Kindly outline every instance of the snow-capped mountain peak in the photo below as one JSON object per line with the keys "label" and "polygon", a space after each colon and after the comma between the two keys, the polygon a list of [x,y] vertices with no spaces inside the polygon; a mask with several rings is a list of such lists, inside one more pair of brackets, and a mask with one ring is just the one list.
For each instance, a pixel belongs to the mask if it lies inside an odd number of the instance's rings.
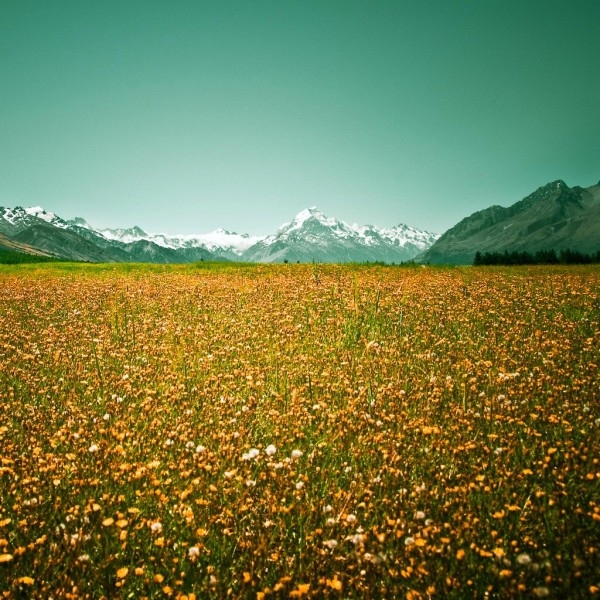
{"label": "snow-capped mountain peak", "polygon": [[[87,246],[74,258],[89,257],[93,260],[127,260],[129,256],[135,256],[137,260],[149,260],[153,262],[185,262],[215,258],[260,262],[306,261],[331,262],[399,262],[411,259],[434,243],[438,236],[402,224],[388,229],[367,225],[350,224],[327,216],[314,206],[302,210],[289,222],[281,226],[274,234],[267,237],[235,233],[222,228],[203,234],[170,235],[163,233],[148,233],[138,226],[127,228],[97,229],[79,217],[66,221],[40,206],[26,208],[0,208],[0,233],[14,235],[44,223],[77,234]],[[96,245],[98,254],[93,253]]]}
{"label": "snow-capped mountain peak", "polygon": [[440,236],[403,225],[389,229],[378,228],[371,225],[350,225],[345,222],[325,215],[314,206],[300,211],[292,221],[281,226],[276,233],[266,238],[248,250],[243,257],[251,260],[269,262],[315,260],[325,262],[373,261],[398,262],[409,260],[422,250],[430,246]]}

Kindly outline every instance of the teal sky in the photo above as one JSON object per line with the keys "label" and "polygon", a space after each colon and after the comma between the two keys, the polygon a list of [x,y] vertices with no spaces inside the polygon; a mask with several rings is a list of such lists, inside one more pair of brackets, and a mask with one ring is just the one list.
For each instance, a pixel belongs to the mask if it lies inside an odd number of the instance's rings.
{"label": "teal sky", "polygon": [[0,0],[0,206],[39,205],[66,218],[84,216],[95,226],[140,226],[151,232],[200,233],[220,227],[254,234],[269,233],[307,206],[317,206],[326,214],[351,222],[388,226],[403,223],[441,233],[467,215],[493,204],[510,205],[549,181],[561,178],[571,185],[589,186],[600,181],[600,1],[556,1],[298,0],[256,1],[142,0]]}

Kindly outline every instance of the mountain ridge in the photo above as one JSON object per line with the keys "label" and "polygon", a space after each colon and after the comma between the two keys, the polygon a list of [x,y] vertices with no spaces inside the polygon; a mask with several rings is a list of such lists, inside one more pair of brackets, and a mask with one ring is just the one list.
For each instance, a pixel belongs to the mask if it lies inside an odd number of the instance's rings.
{"label": "mountain ridge", "polygon": [[282,225],[271,236],[252,236],[229,231],[223,228],[204,234],[173,235],[147,233],[140,227],[96,229],[81,217],[65,220],[39,206],[24,208],[19,206],[14,208],[0,207],[0,233],[21,243],[67,259],[100,262],[126,262],[135,261],[168,263],[204,260],[236,260],[250,262],[399,262],[410,259],[433,243],[438,235],[401,224],[388,229],[375,227],[371,225],[359,226],[326,216],[315,207],[302,210],[289,222]]}
{"label": "mountain ridge", "polygon": [[540,187],[531,194],[507,207],[495,205],[473,213],[442,234],[434,244],[414,258],[419,262],[459,264],[472,264],[476,252],[529,251],[570,249],[585,253],[596,252],[600,247],[600,182],[586,189],[579,186],[569,187],[564,181],[559,179]]}

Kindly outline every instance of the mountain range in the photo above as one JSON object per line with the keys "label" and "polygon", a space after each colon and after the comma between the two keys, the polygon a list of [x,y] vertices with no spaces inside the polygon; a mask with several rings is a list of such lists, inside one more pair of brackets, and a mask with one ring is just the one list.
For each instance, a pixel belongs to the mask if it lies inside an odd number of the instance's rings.
{"label": "mountain range", "polygon": [[508,207],[494,205],[468,216],[441,236],[401,224],[391,228],[353,225],[326,216],[315,207],[305,209],[269,236],[251,236],[219,229],[210,233],[191,235],[150,234],[136,226],[126,229],[96,229],[81,217],[65,220],[41,207],[0,208],[0,249],[91,262],[131,262],[180,263],[210,260],[230,260],[252,262],[376,262],[395,263],[410,261],[435,264],[472,264],[476,252],[528,251],[569,249],[588,254],[600,251],[600,183],[587,188],[569,186],[561,179],[541,187],[525,198]]}
{"label": "mountain range", "polygon": [[130,262],[181,263],[205,260],[232,260],[252,262],[400,262],[410,260],[433,244],[439,235],[413,228],[403,224],[388,229],[371,226],[350,225],[342,221],[326,216],[314,207],[303,210],[289,223],[282,225],[274,234],[267,236],[251,236],[220,229],[207,234],[185,235],[149,234],[137,226],[126,229],[96,229],[81,217],[65,220],[41,207],[0,208],[0,248],[88,262]]}
{"label": "mountain range", "polygon": [[447,231],[426,250],[415,257],[415,261],[436,264],[471,264],[477,251],[483,252],[524,251],[534,253],[541,250],[573,250],[587,254],[600,251],[600,183],[587,188],[576,186],[571,188],[563,180],[557,180],[539,188],[533,193],[509,207],[492,206],[469,216]]}

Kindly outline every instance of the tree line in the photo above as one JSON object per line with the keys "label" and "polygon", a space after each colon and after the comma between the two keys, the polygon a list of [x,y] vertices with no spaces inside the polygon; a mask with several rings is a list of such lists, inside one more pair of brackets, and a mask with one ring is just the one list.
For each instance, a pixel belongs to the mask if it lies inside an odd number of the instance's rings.
{"label": "tree line", "polygon": [[39,255],[34,255],[0,248],[0,264],[17,264],[32,263],[55,262],[66,262],[62,259]]}
{"label": "tree line", "polygon": [[540,265],[563,264],[585,264],[600,263],[600,250],[594,253],[586,254],[575,250],[565,249],[561,249],[558,253],[553,249],[548,250],[540,250],[533,253],[525,251],[483,252],[476,252],[473,264],[474,266],[489,265]]}

